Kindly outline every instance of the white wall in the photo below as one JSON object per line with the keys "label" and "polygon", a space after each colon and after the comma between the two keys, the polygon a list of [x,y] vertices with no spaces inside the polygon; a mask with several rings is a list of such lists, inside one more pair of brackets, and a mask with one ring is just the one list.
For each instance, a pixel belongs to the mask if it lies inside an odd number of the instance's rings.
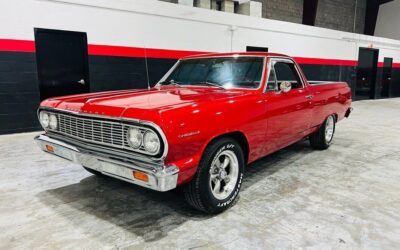
{"label": "white wall", "polygon": [[394,1],[386,3],[380,6],[376,26],[375,31],[375,35],[378,36],[390,38],[400,40],[400,0],[394,0]]}
{"label": "white wall", "polygon": [[0,0],[0,38],[34,40],[33,27],[71,30],[87,32],[89,44],[98,44],[153,48],[215,52],[232,51],[245,51],[246,45],[268,47],[271,52],[283,53],[299,57],[311,57],[331,59],[357,60],[358,54],[358,47],[372,46],[380,49],[380,62],[386,56],[393,57],[395,62],[400,62],[400,41],[374,37],[278,21],[220,12],[151,0],[16,0]]}

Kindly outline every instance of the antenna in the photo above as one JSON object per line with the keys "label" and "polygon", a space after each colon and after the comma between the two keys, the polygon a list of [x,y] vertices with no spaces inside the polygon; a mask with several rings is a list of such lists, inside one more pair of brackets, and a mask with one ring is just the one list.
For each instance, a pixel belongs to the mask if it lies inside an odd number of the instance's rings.
{"label": "antenna", "polygon": [[147,82],[148,90],[150,90],[149,74],[148,66],[147,55],[147,50],[146,46],[144,46],[145,60],[146,73],[147,77]]}

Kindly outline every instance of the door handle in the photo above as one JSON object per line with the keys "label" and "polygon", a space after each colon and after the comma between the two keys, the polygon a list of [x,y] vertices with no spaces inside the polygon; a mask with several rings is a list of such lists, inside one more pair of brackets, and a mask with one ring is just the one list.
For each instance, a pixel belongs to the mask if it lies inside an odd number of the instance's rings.
{"label": "door handle", "polygon": [[83,79],[80,80],[76,82],[79,83],[83,85],[85,85],[85,80]]}
{"label": "door handle", "polygon": [[313,99],[313,95],[309,95],[305,96],[305,98],[309,100]]}

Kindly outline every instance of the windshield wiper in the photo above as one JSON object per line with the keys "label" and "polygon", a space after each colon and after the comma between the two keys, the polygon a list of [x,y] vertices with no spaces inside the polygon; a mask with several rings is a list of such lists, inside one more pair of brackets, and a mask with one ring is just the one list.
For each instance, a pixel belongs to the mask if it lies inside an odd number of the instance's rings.
{"label": "windshield wiper", "polygon": [[227,90],[226,89],[226,88],[216,83],[211,82],[207,81],[202,81],[204,82],[199,82],[194,85],[207,85],[220,88],[221,89]]}
{"label": "windshield wiper", "polygon": [[171,80],[172,81],[163,81],[158,84],[163,85],[168,85],[177,86],[181,86],[180,83],[182,82],[179,82]]}

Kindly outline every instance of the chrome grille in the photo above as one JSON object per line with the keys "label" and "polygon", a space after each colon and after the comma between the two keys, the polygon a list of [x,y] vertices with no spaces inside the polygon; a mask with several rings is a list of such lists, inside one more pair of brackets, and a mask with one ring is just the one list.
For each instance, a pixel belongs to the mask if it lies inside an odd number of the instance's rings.
{"label": "chrome grille", "polygon": [[[165,157],[168,151],[168,145],[164,134],[161,129],[154,123],[147,121],[115,119],[111,117],[94,116],[82,114],[70,114],[66,112],[61,112],[49,110],[38,110],[38,114],[45,112],[49,114],[54,114],[57,118],[58,123],[56,128],[52,129],[48,127],[44,129],[49,132],[61,134],[81,141],[108,146],[140,153],[156,157]],[[148,132],[157,133],[161,143],[159,152],[151,153],[145,149],[142,139],[142,143],[139,148],[133,148],[128,141],[127,135],[130,128],[134,128],[139,129],[143,136]]]}
{"label": "chrome grille", "polygon": [[58,126],[58,131],[64,134],[80,139],[97,143],[110,145],[121,148],[125,148],[129,149],[125,136],[128,126],[117,122],[98,120],[73,116],[64,114],[57,114],[59,123]]}

